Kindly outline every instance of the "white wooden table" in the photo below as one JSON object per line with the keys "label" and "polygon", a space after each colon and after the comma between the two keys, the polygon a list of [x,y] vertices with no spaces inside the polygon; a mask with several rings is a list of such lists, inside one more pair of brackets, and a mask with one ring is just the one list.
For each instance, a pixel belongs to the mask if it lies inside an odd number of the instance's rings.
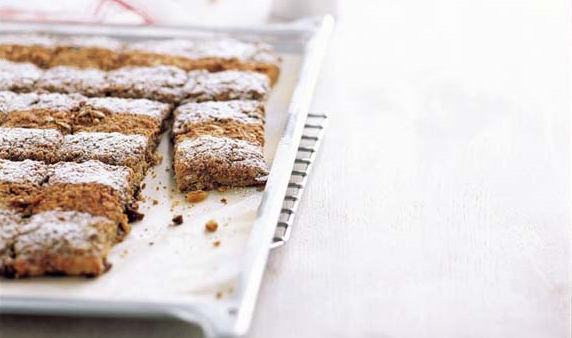
{"label": "white wooden table", "polygon": [[[317,91],[314,112],[331,114],[330,128],[304,198],[290,243],[271,255],[252,330],[251,337],[568,337],[570,333],[570,215],[569,112],[570,7],[566,1],[455,0],[351,1],[341,2],[339,25]],[[189,337],[188,327],[183,323],[9,316],[0,322],[6,337],[105,337]]]}

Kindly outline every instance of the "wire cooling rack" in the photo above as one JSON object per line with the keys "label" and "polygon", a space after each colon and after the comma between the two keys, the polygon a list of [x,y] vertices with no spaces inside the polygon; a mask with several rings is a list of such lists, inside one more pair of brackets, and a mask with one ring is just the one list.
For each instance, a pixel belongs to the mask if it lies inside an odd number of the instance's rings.
{"label": "wire cooling rack", "polygon": [[271,244],[272,249],[277,248],[287,243],[290,237],[293,223],[298,207],[319,148],[328,123],[328,116],[325,114],[308,114],[307,120],[304,129],[294,166],[277,225],[275,235]]}

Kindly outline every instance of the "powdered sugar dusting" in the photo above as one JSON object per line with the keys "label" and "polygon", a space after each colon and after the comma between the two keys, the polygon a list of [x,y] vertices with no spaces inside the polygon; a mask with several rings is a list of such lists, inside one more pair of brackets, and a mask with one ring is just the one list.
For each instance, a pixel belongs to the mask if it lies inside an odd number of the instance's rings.
{"label": "powdered sugar dusting", "polygon": [[8,154],[12,157],[21,158],[19,157],[32,158],[39,151],[44,151],[55,150],[63,143],[63,136],[58,130],[44,129],[10,128],[0,127],[0,154],[4,159]]}
{"label": "powdered sugar dusting", "polygon": [[81,95],[73,94],[68,95],[56,93],[41,93],[43,94],[34,93],[16,94],[9,92],[1,92],[0,95],[1,108],[4,113],[7,113],[11,111],[27,111],[35,109],[49,109],[55,112],[58,111],[70,111],[78,109],[85,98]]}
{"label": "powdered sugar dusting", "polygon": [[145,156],[148,143],[146,137],[139,135],[126,135],[119,133],[99,133],[81,132],[74,134],[65,136],[62,146],[59,152],[62,158],[69,158],[75,161],[83,161],[91,159],[96,159],[109,164],[124,165],[128,162],[134,162],[139,163],[145,161]]}
{"label": "powdered sugar dusting", "polygon": [[30,184],[36,186],[40,186],[47,178],[49,173],[48,166],[41,162],[31,160],[17,161],[13,161],[0,159],[0,182],[24,184]]}
{"label": "powdered sugar dusting", "polygon": [[195,139],[186,139],[177,144],[177,149],[182,159],[189,160],[194,160],[206,154],[224,161],[241,162],[255,167],[266,168],[266,164],[263,156],[261,147],[246,141],[233,139],[222,137],[203,136]]}
{"label": "powdered sugar dusting", "polygon": [[36,84],[37,89],[54,92],[71,93],[77,93],[89,96],[100,96],[105,95],[105,72],[97,69],[83,69],[67,66],[56,66],[45,71]]}
{"label": "powdered sugar dusting", "polygon": [[81,184],[92,183],[101,184],[109,187],[121,194],[123,200],[128,199],[129,183],[129,178],[132,172],[129,168],[121,166],[116,166],[105,164],[99,161],[91,160],[82,163],[66,162],[61,162],[51,166],[53,171],[50,176],[48,182],[51,185],[60,183],[67,184]]}
{"label": "powdered sugar dusting", "polygon": [[144,115],[156,118],[162,120],[166,118],[170,110],[170,106],[164,103],[143,99],[132,99],[110,98],[91,98],[86,100],[86,106],[98,110],[104,110],[118,114],[122,113],[125,114]]}
{"label": "powdered sugar dusting", "polygon": [[69,95],[57,93],[50,93],[46,94],[38,94],[38,101],[29,108],[34,109],[49,109],[55,111],[68,111],[77,110],[85,99],[83,96],[76,94],[69,94]]}
{"label": "powdered sugar dusting", "polygon": [[174,111],[175,118],[173,124],[173,134],[176,135],[186,132],[190,124],[213,121],[235,120],[235,121],[246,124],[264,124],[263,109],[263,105],[257,101],[222,101],[220,102],[209,101],[200,103],[188,103],[180,106]]}
{"label": "powdered sugar dusting", "polygon": [[19,232],[19,226],[21,222],[22,218],[19,214],[11,210],[0,209],[0,269],[2,268],[3,260],[1,259],[3,255],[7,254],[9,248],[18,234]]}
{"label": "powdered sugar dusting", "polygon": [[184,40],[179,39],[165,40],[150,40],[133,43],[126,48],[129,50],[135,50],[160,54],[175,55],[186,57],[191,59],[212,58],[219,58],[227,60],[237,60],[249,62],[255,62],[278,63],[279,59],[270,46],[260,42],[251,42],[241,41],[230,38],[216,38],[212,38],[204,39],[200,38]]}
{"label": "powdered sugar dusting", "polygon": [[27,230],[24,234],[20,234],[15,240],[14,247],[14,251],[17,257],[21,259],[29,255],[43,254],[47,252],[56,253],[70,253],[76,250],[82,250],[83,254],[92,253],[102,253],[107,250],[109,244],[105,233],[98,229],[106,227],[111,227],[115,226],[112,221],[104,217],[94,216],[87,213],[72,211],[47,211],[31,216],[27,222],[26,226]]}
{"label": "powdered sugar dusting", "polygon": [[172,103],[178,102],[182,96],[182,89],[187,80],[187,75],[185,71],[173,66],[168,66],[160,65],[151,67],[125,67],[108,73],[106,78],[108,85],[108,90],[115,95],[123,97],[140,98],[145,98]]}
{"label": "powdered sugar dusting", "polygon": [[4,60],[0,60],[0,90],[27,91],[32,91],[35,83],[43,73],[41,69],[30,63],[16,63]]}
{"label": "powdered sugar dusting", "polygon": [[238,99],[243,100],[251,99],[256,100],[265,100],[270,90],[270,83],[269,78],[265,74],[249,71],[239,71],[231,70],[211,73],[203,70],[204,71],[193,71],[189,72],[189,79],[184,88],[184,94],[186,99],[199,102],[212,100],[213,101],[234,100]]}

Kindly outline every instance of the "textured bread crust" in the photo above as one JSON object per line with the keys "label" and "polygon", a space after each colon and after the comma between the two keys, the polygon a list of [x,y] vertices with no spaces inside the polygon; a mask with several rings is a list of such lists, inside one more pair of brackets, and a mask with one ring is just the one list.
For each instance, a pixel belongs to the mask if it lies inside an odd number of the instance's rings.
{"label": "textured bread crust", "polygon": [[220,186],[233,187],[256,185],[265,185],[269,172],[263,156],[263,151],[261,147],[246,141],[223,138],[217,138],[209,136],[203,136],[195,139],[182,139],[175,145],[174,164],[175,173],[179,190],[183,191],[194,190],[211,190]]}
{"label": "textured bread crust", "polygon": [[214,101],[243,100],[252,100],[265,101],[270,91],[270,85],[269,78],[263,74],[250,71],[224,71],[211,73],[203,70],[189,72],[189,79],[184,88],[184,100],[193,102]]}
{"label": "textured bread crust", "polygon": [[0,227],[3,237],[0,243],[0,273],[5,276],[21,277],[51,274],[82,275],[97,276],[109,269],[106,258],[115,240],[116,234],[116,227],[113,221],[106,218],[74,211],[61,211],[55,210],[40,213],[27,218],[23,218],[5,211],[0,213]]}

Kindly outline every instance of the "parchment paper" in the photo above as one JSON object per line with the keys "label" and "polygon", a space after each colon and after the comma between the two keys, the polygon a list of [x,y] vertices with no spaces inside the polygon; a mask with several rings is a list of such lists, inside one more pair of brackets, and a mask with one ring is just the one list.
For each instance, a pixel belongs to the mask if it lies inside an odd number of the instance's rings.
{"label": "parchment paper", "polygon": [[[113,301],[119,300],[164,302],[223,299],[231,294],[240,268],[240,261],[263,193],[254,188],[231,189],[223,193],[216,191],[210,192],[207,200],[194,205],[187,202],[182,194],[177,191],[172,171],[172,148],[167,132],[163,136],[158,152],[163,156],[162,162],[150,170],[144,181],[146,188],[141,192],[146,201],[141,203],[140,208],[145,215],[143,220],[133,224],[132,231],[123,242],[115,246],[108,259],[114,265],[108,273],[96,278],[53,277],[22,279],[18,280],[0,279],[0,293],[4,296],[46,297],[63,299]],[[285,123],[287,111],[293,90],[299,74],[301,58],[297,55],[283,55],[282,73],[268,101],[266,120],[266,140],[265,151],[267,162],[271,163]],[[205,224],[208,219],[214,219],[220,224],[216,233],[206,233]],[[183,216],[185,222],[178,226],[172,226],[172,217],[179,214]],[[222,197],[227,200],[227,205],[221,202]],[[221,241],[218,247],[213,244],[217,241]]]}

